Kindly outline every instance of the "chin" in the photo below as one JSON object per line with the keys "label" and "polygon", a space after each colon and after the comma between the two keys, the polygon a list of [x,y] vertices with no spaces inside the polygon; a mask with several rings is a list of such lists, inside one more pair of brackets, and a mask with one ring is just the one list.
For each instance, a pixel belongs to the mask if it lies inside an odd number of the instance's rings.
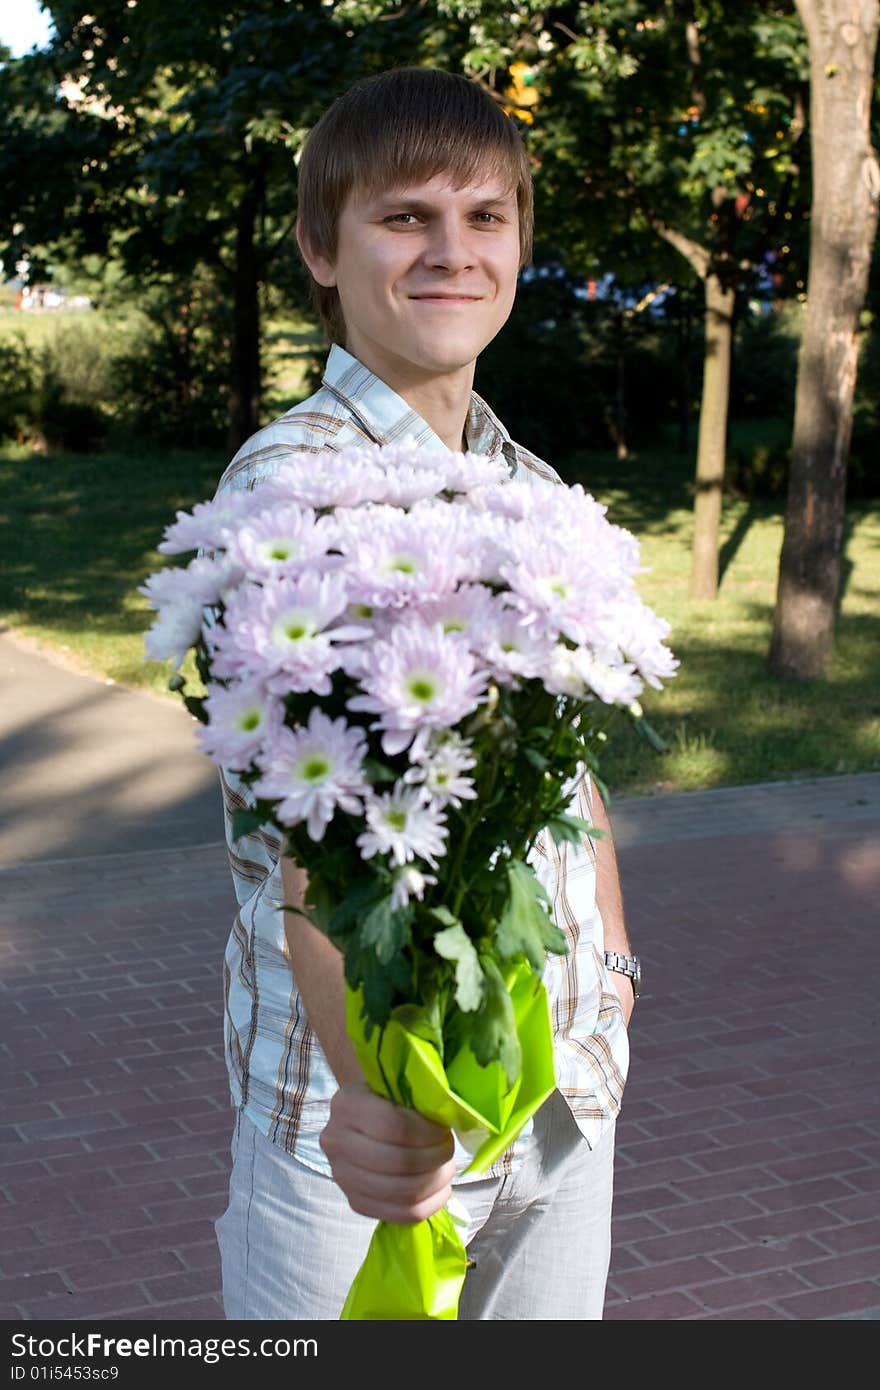
{"label": "chin", "polygon": [[438,372],[449,373],[469,367],[476,359],[486,344],[481,340],[477,343],[447,343],[440,345],[435,341],[429,344],[421,345],[412,353],[410,360],[425,369]]}

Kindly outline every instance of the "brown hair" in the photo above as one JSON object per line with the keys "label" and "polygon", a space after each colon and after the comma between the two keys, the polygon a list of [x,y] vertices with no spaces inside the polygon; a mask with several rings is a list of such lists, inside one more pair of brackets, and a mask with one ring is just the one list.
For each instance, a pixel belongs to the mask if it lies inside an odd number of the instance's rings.
{"label": "brown hair", "polygon": [[[503,176],[516,192],[519,220],[521,268],[531,261],[533,234],[533,191],[528,158],[518,128],[483,88],[463,76],[432,68],[402,66],[358,81],[332,103],[310,132],[299,160],[298,221],[309,247],[332,260],[336,257],[338,218],[353,187],[369,193],[423,181],[448,172],[455,187],[464,187],[478,169]],[[310,275],[312,300],[331,341],[344,345],[345,329],[337,288],[319,286]]]}

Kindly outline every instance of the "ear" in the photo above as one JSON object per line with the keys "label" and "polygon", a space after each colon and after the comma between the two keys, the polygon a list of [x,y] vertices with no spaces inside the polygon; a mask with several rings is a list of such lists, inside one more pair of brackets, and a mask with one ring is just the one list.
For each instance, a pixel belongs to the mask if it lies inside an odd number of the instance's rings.
{"label": "ear", "polygon": [[296,226],[296,238],[303,259],[316,283],[326,288],[335,287],[336,281],[335,264],[325,255],[314,250],[302,225],[298,219]]}

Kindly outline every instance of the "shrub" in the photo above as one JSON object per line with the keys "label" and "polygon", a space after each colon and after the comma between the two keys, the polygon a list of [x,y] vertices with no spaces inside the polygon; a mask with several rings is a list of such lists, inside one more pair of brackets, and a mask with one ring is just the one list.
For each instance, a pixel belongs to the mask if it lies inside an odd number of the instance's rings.
{"label": "shrub", "polygon": [[29,436],[28,432],[39,412],[38,373],[33,351],[23,337],[0,340],[0,438],[26,440]]}

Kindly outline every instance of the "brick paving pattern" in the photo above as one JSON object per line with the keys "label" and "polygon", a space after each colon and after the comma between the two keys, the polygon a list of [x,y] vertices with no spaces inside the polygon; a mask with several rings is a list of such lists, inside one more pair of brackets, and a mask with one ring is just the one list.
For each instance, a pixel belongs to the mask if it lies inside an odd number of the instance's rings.
{"label": "brick paving pattern", "polygon": [[[878,903],[880,886],[880,774],[625,802],[612,808],[632,940],[645,962],[646,990],[632,1024],[632,1063],[618,1135],[614,1244],[605,1318],[619,1320],[880,1319],[880,1074],[877,1043]],[[222,1319],[213,1222],[225,1207],[231,1123],[221,1036],[221,961],[232,912],[231,884],[221,845],[45,860],[0,867],[0,1055],[0,1319]]]}

